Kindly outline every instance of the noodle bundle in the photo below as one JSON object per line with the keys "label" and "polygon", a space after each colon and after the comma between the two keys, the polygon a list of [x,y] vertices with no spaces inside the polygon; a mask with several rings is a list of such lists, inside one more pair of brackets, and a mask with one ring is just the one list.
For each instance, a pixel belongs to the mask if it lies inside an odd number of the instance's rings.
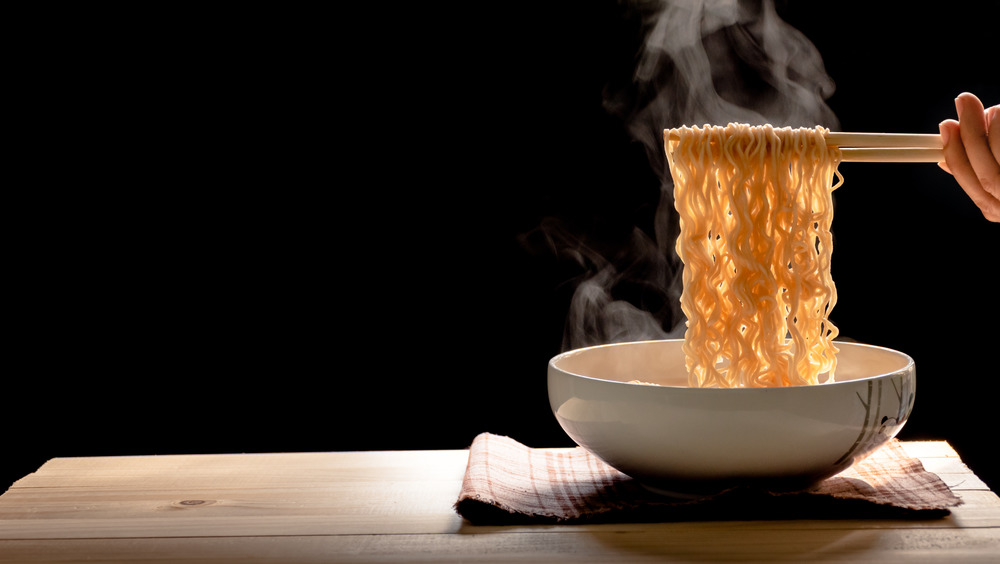
{"label": "noodle bundle", "polygon": [[822,375],[833,381],[837,349],[833,342],[839,330],[827,319],[838,298],[830,272],[832,245],[832,191],[841,185],[839,149],[825,144],[826,128],[780,128],[731,124],[724,126],[685,127],[664,132],[667,161],[674,180],[674,198],[681,224],[675,249],[683,263],[683,288],[680,305],[688,320],[683,345],[691,387],[768,387],[818,384]]}

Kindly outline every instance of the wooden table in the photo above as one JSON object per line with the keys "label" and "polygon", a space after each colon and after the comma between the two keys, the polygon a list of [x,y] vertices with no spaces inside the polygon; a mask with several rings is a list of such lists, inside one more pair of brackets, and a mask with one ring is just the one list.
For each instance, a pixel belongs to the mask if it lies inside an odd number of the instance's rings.
{"label": "wooden table", "polygon": [[966,502],[946,518],[930,520],[809,520],[580,525],[472,526],[455,513],[452,506],[458,494],[469,452],[463,450],[54,458],[0,496],[0,562],[24,564],[43,562],[252,562],[256,563],[446,561],[485,562],[713,562],[887,562],[928,563],[1000,562],[1000,500],[965,465],[946,442],[904,442],[905,448],[945,481]]}

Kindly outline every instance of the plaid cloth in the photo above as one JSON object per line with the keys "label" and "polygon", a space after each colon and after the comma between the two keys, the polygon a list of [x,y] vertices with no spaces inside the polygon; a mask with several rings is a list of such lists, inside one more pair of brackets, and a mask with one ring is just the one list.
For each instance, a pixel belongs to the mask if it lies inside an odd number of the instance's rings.
{"label": "plaid cloth", "polygon": [[582,448],[562,449],[532,449],[508,437],[483,433],[473,441],[460,495],[454,507],[458,513],[474,524],[498,524],[554,522],[626,522],[720,519],[728,520],[808,518],[941,517],[950,514],[949,508],[962,503],[936,475],[926,471],[919,461],[908,457],[895,439],[859,463],[806,492],[782,493],[749,488],[733,488],[711,496],[690,500],[675,500],[655,495],[624,474],[616,470]]}

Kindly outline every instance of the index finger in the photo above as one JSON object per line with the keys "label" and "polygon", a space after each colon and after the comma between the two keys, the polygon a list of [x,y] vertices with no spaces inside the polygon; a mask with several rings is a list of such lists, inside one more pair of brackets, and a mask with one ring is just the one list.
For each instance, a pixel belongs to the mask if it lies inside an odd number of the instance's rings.
{"label": "index finger", "polygon": [[987,115],[980,100],[975,95],[968,93],[962,93],[956,99],[956,107],[959,117],[959,129],[963,145],[970,164],[983,189],[995,197],[1000,197],[1000,158],[996,157],[994,153],[997,149],[991,148],[992,142],[988,136]]}

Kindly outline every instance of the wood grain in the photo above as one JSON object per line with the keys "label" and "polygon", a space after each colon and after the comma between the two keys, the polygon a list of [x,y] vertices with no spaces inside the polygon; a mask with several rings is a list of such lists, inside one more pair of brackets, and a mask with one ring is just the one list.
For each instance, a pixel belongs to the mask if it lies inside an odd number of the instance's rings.
{"label": "wood grain", "polygon": [[467,450],[67,458],[54,459],[16,483],[0,497],[0,563],[81,562],[339,562],[532,562],[634,562],[779,561],[844,562],[993,562],[1000,547],[1000,499],[964,465],[956,452],[945,442],[903,442],[906,451],[944,479],[964,501],[948,518],[931,520],[811,520],[478,527],[461,520],[452,507],[460,488],[468,454]]}

